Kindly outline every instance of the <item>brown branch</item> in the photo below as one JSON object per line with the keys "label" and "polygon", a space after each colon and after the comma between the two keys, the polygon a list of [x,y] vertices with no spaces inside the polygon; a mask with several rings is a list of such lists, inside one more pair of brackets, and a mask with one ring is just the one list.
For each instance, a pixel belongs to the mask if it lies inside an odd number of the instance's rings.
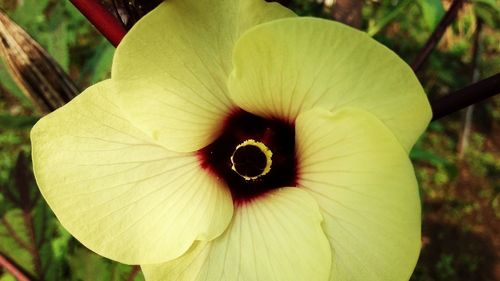
{"label": "brown branch", "polygon": [[433,121],[437,120],[445,116],[455,112],[468,106],[479,102],[500,93],[500,73],[499,73],[466,87],[441,98],[431,101],[431,105],[433,113]]}
{"label": "brown branch", "polygon": [[95,26],[98,31],[104,35],[104,37],[108,39],[108,41],[116,47],[120,42],[125,35],[126,31],[121,22],[117,19],[109,12],[104,7],[98,0],[70,0],[75,7]]}
{"label": "brown branch", "polygon": [[30,280],[17,265],[6,257],[1,254],[0,255],[0,267],[4,268],[13,276],[19,281],[30,281]]}
{"label": "brown branch", "polygon": [[449,25],[453,22],[457,15],[465,0],[454,0],[450,7],[437,26],[427,41],[424,46],[417,55],[413,62],[411,66],[414,71],[418,72],[432,51],[437,45],[444,34]]}

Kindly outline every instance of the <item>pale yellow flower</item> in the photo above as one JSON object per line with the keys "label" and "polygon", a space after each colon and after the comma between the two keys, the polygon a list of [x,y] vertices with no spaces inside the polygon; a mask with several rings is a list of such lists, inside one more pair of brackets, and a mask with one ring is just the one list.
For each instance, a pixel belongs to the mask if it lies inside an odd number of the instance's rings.
{"label": "pale yellow flower", "polygon": [[391,51],[361,32],[335,22],[312,18],[299,18],[283,7],[258,0],[171,0],[162,4],[135,25],[116,50],[111,78],[89,88],[67,105],[42,119],[32,131],[34,169],[41,192],[64,227],[86,246],[101,255],[127,264],[141,264],[147,280],[384,280],[407,280],[415,265],[420,247],[420,206],[417,184],[407,153],[430,120],[430,107],[421,86],[409,67]]}

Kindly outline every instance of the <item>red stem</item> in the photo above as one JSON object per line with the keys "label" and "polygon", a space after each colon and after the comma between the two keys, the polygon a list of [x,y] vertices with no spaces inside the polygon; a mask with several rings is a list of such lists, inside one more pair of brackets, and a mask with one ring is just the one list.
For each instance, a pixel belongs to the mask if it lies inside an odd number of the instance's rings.
{"label": "red stem", "polygon": [[6,269],[7,271],[19,281],[30,281],[30,280],[21,270],[17,268],[17,266],[5,257],[4,256],[0,254],[0,267],[2,267]]}
{"label": "red stem", "polygon": [[437,44],[438,44],[444,33],[448,27],[455,19],[462,5],[464,4],[465,0],[454,0],[450,7],[437,26],[432,34],[429,38],[424,46],[417,55],[414,61],[411,66],[416,73],[421,67]]}
{"label": "red stem", "polygon": [[97,30],[103,34],[113,46],[117,46],[125,35],[126,31],[122,24],[110,13],[106,9],[98,0],[70,0],[75,7],[97,28]]}

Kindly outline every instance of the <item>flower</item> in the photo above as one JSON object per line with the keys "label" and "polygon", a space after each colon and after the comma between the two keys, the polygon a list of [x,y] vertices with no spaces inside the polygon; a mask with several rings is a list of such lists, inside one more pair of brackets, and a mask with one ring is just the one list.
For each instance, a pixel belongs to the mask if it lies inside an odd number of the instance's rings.
{"label": "flower", "polygon": [[255,0],[174,0],[165,2],[135,25],[116,50],[111,78],[89,88],[68,104],[40,120],[32,130],[34,171],[42,193],[64,227],[86,246],[100,255],[128,264],[141,264],[147,280],[407,280],[415,265],[420,246],[420,207],[417,184],[407,153],[430,120],[430,107],[421,86],[409,67],[392,52],[363,33],[338,23],[314,18],[300,18],[278,4]]}

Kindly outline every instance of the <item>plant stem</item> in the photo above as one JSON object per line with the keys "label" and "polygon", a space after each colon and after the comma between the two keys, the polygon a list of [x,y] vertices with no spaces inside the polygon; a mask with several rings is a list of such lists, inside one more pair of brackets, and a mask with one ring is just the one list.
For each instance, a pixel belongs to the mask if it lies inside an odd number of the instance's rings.
{"label": "plant stem", "polygon": [[[476,28],[474,36],[474,41],[472,49],[472,57],[470,65],[471,72],[470,74],[471,78],[471,82],[474,83],[479,80],[480,74],[478,64],[480,52],[482,25],[481,19],[478,19]],[[469,144],[469,140],[471,132],[473,115],[475,106],[471,104],[466,110],[464,117],[464,124],[460,139],[458,150],[458,159],[462,160],[464,156]]]}
{"label": "plant stem", "polygon": [[70,0],[73,5],[97,28],[97,30],[103,34],[113,46],[117,46],[125,35],[126,31],[121,22],[116,19],[113,15],[106,10],[98,0]]}
{"label": "plant stem", "polygon": [[466,87],[441,98],[431,101],[431,105],[433,114],[433,121],[437,120],[445,116],[455,112],[468,106],[476,103],[500,93],[500,73],[499,73]]}
{"label": "plant stem", "polygon": [[412,69],[416,72],[418,72],[432,51],[439,42],[449,25],[453,22],[457,15],[465,0],[454,0],[450,7],[437,26],[434,31],[428,39],[424,46],[417,55],[412,64]]}
{"label": "plant stem", "polygon": [[140,271],[140,267],[136,265],[134,265],[127,279],[127,281],[133,281],[139,272]]}
{"label": "plant stem", "polygon": [[19,281],[30,281],[30,279],[23,273],[21,269],[11,261],[5,257],[1,254],[0,255],[0,267],[4,268],[13,276]]}

